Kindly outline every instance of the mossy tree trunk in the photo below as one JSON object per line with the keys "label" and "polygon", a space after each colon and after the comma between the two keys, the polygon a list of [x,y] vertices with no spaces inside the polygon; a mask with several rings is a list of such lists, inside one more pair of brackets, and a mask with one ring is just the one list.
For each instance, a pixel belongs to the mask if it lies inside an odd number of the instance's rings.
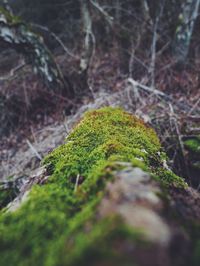
{"label": "mossy tree trunk", "polygon": [[43,79],[47,86],[55,90],[58,89],[69,90],[67,83],[66,83],[62,74],[51,53],[45,45],[43,41],[41,36],[35,33],[24,23],[18,18],[14,16],[7,10],[0,8],[0,40],[17,51],[25,56],[27,63],[30,63],[33,67],[34,71],[39,74],[42,79]]}
{"label": "mossy tree trunk", "polygon": [[174,47],[174,53],[179,63],[184,63],[187,58],[188,53],[193,31],[194,25],[195,22],[198,16],[198,15],[200,0],[186,0],[182,2],[182,11],[179,15],[179,24],[176,29],[175,40],[173,45]]}
{"label": "mossy tree trunk", "polygon": [[[0,213],[0,262],[1,266],[14,265],[45,265],[50,266],[65,265],[145,265],[163,266],[177,265],[199,265],[200,260],[199,255],[200,237],[199,233],[200,223],[200,196],[168,168],[165,155],[155,132],[140,120],[120,109],[107,107],[99,110],[88,112],[67,138],[66,143],[56,149],[45,158],[44,163],[46,170],[42,175],[30,180],[30,184],[24,185],[30,189],[22,189],[22,195]],[[32,183],[36,184],[31,188]]]}

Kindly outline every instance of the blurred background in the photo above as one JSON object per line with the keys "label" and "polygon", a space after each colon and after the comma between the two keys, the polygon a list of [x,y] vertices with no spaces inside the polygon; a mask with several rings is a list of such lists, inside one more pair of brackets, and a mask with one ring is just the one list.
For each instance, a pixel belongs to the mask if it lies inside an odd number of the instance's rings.
{"label": "blurred background", "polygon": [[16,180],[29,174],[29,171],[37,167],[43,156],[51,149],[61,143],[73,124],[85,110],[106,105],[121,106],[141,118],[156,130],[170,159],[169,164],[177,174],[181,175],[196,189],[200,188],[199,174],[200,166],[200,78],[199,74],[200,62],[200,31],[199,0],[64,0],[36,0],[32,1],[20,0],[0,0],[0,7],[0,153],[0,177],[3,181],[9,176],[14,176]]}

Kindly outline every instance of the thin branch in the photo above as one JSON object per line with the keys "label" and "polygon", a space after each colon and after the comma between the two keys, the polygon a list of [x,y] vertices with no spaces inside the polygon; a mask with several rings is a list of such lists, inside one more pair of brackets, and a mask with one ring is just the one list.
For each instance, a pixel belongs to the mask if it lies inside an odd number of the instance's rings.
{"label": "thin branch", "polygon": [[145,85],[142,84],[136,81],[132,78],[128,78],[127,81],[128,82],[132,84],[132,86],[137,86],[137,87],[142,89],[148,92],[156,94],[169,100],[171,100],[171,97],[164,93],[156,89],[154,89]]}
{"label": "thin branch", "polygon": [[170,113],[170,119],[173,123],[175,127],[175,131],[177,136],[178,144],[180,149],[180,153],[182,158],[183,165],[186,172],[186,176],[188,179],[191,185],[191,181],[188,168],[187,165],[187,163],[185,157],[185,150],[184,145],[182,139],[182,137],[177,120],[176,116],[174,112],[174,109],[171,103],[169,103]]}
{"label": "thin branch", "polygon": [[153,37],[151,51],[151,60],[149,70],[151,77],[151,87],[154,88],[155,88],[155,72],[156,56],[156,49],[157,37],[157,33],[158,21],[156,17],[156,21],[154,25]]}
{"label": "thin branch", "polygon": [[195,103],[191,109],[188,113],[188,115],[189,117],[198,106],[200,103],[200,96],[199,98],[196,103]]}
{"label": "thin branch", "polygon": [[69,51],[69,50],[60,38],[53,32],[47,27],[37,24],[33,23],[31,23],[31,26],[39,28],[49,33],[61,46],[66,53],[67,54],[72,57],[75,58],[76,58],[78,57]]}
{"label": "thin branch", "polygon": [[11,69],[9,74],[5,76],[1,77],[0,76],[0,81],[4,81],[9,80],[13,78],[14,78],[16,72],[23,68],[26,64],[24,63],[26,62],[22,62],[22,63],[15,67],[16,68]]}
{"label": "thin branch", "polygon": [[154,95],[156,95],[164,99],[165,101],[174,103],[177,106],[185,110],[185,111],[189,111],[190,110],[188,106],[179,102],[175,99],[161,91],[155,88],[152,88],[145,85],[139,82],[138,82],[132,78],[128,78],[126,81],[132,84],[132,86],[136,86],[141,89]]}
{"label": "thin branch", "polygon": [[39,160],[41,161],[42,159],[41,155],[40,155],[36,149],[27,138],[26,141],[29,147]]}
{"label": "thin branch", "polygon": [[79,181],[80,175],[78,174],[76,178],[76,181],[74,190],[75,194],[77,191]]}
{"label": "thin branch", "polygon": [[114,18],[107,13],[98,3],[97,1],[90,0],[90,3],[103,15],[110,26],[111,27],[113,26],[113,22]]}

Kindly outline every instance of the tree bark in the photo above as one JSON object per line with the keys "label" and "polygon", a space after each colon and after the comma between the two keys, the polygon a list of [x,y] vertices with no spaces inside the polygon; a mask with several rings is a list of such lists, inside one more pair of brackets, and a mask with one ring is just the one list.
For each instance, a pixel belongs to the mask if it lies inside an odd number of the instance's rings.
{"label": "tree bark", "polygon": [[32,65],[33,69],[44,81],[47,86],[55,90],[58,89],[69,90],[68,86],[65,81],[63,76],[51,53],[45,45],[43,41],[42,37],[32,31],[27,25],[11,14],[7,11],[2,8],[0,10],[0,40],[8,45],[17,51],[25,56],[26,61]]}
{"label": "tree bark", "polygon": [[193,32],[194,25],[197,17],[199,8],[200,0],[185,0],[182,5],[182,11],[179,15],[179,25],[177,26],[174,43],[173,45],[174,53],[176,58],[179,63],[184,63],[187,58],[187,57],[189,50],[190,45]]}

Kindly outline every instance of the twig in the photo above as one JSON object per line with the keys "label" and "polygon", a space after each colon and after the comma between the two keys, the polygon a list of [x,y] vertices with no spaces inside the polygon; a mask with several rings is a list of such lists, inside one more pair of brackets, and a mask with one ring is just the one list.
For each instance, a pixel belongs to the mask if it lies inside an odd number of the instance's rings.
{"label": "twig", "polygon": [[190,116],[197,107],[199,105],[200,101],[200,96],[199,98],[196,102],[188,113],[188,116]]}
{"label": "twig", "polygon": [[170,45],[170,41],[169,41],[164,45],[163,46],[159,51],[158,49],[158,52],[156,54],[157,57],[161,55],[162,55],[162,54]]}
{"label": "twig", "polygon": [[198,128],[194,127],[196,128],[191,128],[191,126],[189,131],[190,135],[191,133],[195,136],[199,134],[200,134],[200,127]]}
{"label": "twig", "polygon": [[64,128],[66,133],[69,134],[70,130],[68,126],[68,122],[65,120],[67,120],[65,115],[63,112],[63,119],[64,117],[63,126]]}
{"label": "twig", "polygon": [[11,69],[9,74],[6,76],[0,77],[0,81],[3,81],[8,80],[14,77],[15,72],[16,72],[23,68],[26,64],[23,62],[22,63],[15,67],[16,68]]}
{"label": "twig", "polygon": [[173,123],[174,124],[176,133],[179,146],[181,155],[183,162],[184,167],[186,172],[186,176],[189,180],[189,181],[191,185],[191,181],[187,165],[185,158],[185,152],[184,145],[182,139],[182,138],[179,127],[177,121],[174,111],[173,107],[171,103],[169,103],[169,107],[171,112],[170,114],[170,118]]}
{"label": "twig", "polygon": [[76,58],[78,57],[69,51],[69,50],[60,38],[53,32],[47,27],[37,24],[33,23],[30,24],[34,27],[35,27],[39,28],[49,33],[61,46],[66,53],[67,54],[72,57],[75,58]]}
{"label": "twig", "polygon": [[74,190],[75,194],[77,191],[79,181],[80,175],[78,174],[76,178],[76,181]]}
{"label": "twig", "polygon": [[131,38],[131,53],[129,63],[129,77],[132,78],[133,69],[133,65],[135,52],[135,47],[133,42],[133,38]]}
{"label": "twig", "polygon": [[31,105],[30,102],[27,91],[27,87],[24,81],[22,84],[22,85],[24,93],[26,107],[29,107]]}
{"label": "twig", "polygon": [[157,35],[157,31],[158,21],[156,17],[156,21],[154,26],[153,37],[151,50],[152,52],[151,57],[151,61],[150,65],[149,70],[151,77],[151,87],[154,88],[155,88],[155,72],[156,56],[156,51]]}
{"label": "twig", "polygon": [[96,1],[90,0],[91,4],[104,16],[111,28],[113,26],[113,22],[114,18],[109,15]]}
{"label": "twig", "polygon": [[189,107],[186,105],[176,101],[176,99],[175,99],[161,91],[155,88],[152,88],[141,83],[137,81],[132,78],[128,78],[127,81],[128,82],[132,84],[133,86],[137,86],[145,91],[146,91],[155,95],[157,95],[161,97],[167,102],[171,102],[175,104],[177,106],[187,111],[188,111]]}
{"label": "twig", "polygon": [[132,78],[128,78],[127,81],[128,82],[132,84],[132,86],[137,86],[137,87],[142,89],[148,92],[156,94],[165,98],[169,100],[171,100],[171,97],[160,91],[154,88],[154,89],[145,85],[142,84],[138,82]]}
{"label": "twig", "polygon": [[135,105],[137,106],[137,103],[141,100],[143,102],[141,97],[140,96],[138,89],[138,87],[134,85],[135,84],[128,82],[131,84],[127,84],[126,89],[127,93],[127,97],[130,105],[133,105],[133,102],[132,101],[130,92],[131,88],[133,89],[135,101]]}
{"label": "twig", "polygon": [[40,161],[42,160],[42,158],[40,154],[39,154],[35,148],[27,138],[26,141],[29,147]]}

